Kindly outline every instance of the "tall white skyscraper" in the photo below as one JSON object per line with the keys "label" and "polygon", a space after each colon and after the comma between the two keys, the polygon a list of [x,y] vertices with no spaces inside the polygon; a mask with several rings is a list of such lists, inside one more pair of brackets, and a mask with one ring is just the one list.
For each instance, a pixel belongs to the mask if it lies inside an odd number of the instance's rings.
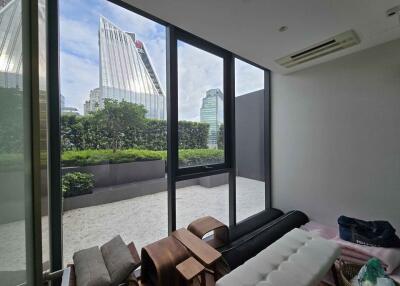
{"label": "tall white skyscraper", "polygon": [[165,108],[166,102],[164,94],[150,59],[147,54],[145,47],[143,43],[135,39],[135,34],[122,31],[122,30],[102,16],[100,19],[99,38],[100,62],[100,93],[102,101],[106,98],[115,99],[119,101],[126,100],[124,101],[142,105],[147,109],[147,118],[161,119],[165,119]]}

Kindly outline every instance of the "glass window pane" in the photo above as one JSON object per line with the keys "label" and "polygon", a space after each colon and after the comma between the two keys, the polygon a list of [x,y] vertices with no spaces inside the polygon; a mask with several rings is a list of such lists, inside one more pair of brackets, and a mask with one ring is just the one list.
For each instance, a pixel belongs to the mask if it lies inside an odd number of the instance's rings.
{"label": "glass window pane", "polygon": [[229,199],[229,195],[228,174],[224,173],[224,174],[209,176],[177,182],[176,197],[176,219],[177,229],[188,226],[193,220],[206,216],[212,216],[229,226],[229,207],[228,203]]}
{"label": "glass window pane", "polygon": [[224,154],[223,135],[224,118],[223,73],[223,59],[184,42],[178,40],[178,118],[179,168],[191,167],[207,165],[221,164],[225,162]]}
{"label": "glass window pane", "polygon": [[165,83],[166,74],[165,27],[105,0],[82,1],[74,0],[60,0],[61,86],[61,105],[62,161],[64,208],[63,224],[64,262],[69,264],[75,251],[96,245],[101,245],[120,233],[126,243],[133,241],[139,250],[143,246],[167,235],[167,189],[165,169],[167,138]]}
{"label": "glass window pane", "polygon": [[17,0],[0,1],[0,41],[2,45],[0,52],[0,183],[0,284],[8,286],[21,284],[27,281],[27,258],[25,222],[31,208],[32,203],[30,197],[25,195],[31,192],[31,156],[30,119],[29,121],[31,93],[23,88],[23,60],[29,60],[22,52],[23,45],[22,38],[27,39],[27,35],[23,34],[25,30],[22,19],[22,0]]}
{"label": "glass window pane", "polygon": [[238,222],[265,209],[265,144],[264,131],[265,125],[264,114],[265,110],[264,93],[264,71],[240,60],[235,59],[235,129],[236,151],[236,198],[237,220]]}

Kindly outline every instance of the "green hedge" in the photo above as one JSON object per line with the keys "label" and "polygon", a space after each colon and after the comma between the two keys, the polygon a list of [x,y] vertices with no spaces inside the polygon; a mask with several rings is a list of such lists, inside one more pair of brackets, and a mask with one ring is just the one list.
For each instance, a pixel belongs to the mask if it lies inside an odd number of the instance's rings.
{"label": "green hedge", "polygon": [[208,165],[222,163],[224,162],[224,150],[216,149],[182,149],[178,151],[179,155],[179,167],[186,167],[204,165]]}
{"label": "green hedge", "polygon": [[[139,161],[160,160],[167,160],[167,151],[161,151],[141,150],[133,149],[128,149],[126,150],[118,150],[114,153],[113,150],[95,150],[73,151],[65,151],[62,155],[62,164],[64,167],[96,165],[103,164],[113,164]],[[179,164],[186,167],[191,166],[214,164],[220,163],[224,161],[224,150],[208,149],[179,149]]]}
{"label": "green hedge", "polygon": [[72,151],[67,151],[63,152],[62,157],[62,164],[64,167],[79,166],[83,166],[105,164],[113,164],[140,161],[160,160],[164,157],[159,152],[155,151],[145,150],[128,149],[126,150],[118,150],[114,152],[111,150],[94,150]]}
{"label": "green hedge", "polygon": [[[61,116],[61,144],[64,151],[72,150],[101,149],[143,149],[157,151],[167,150],[167,122],[163,120],[147,119],[144,117],[145,111],[142,106],[125,102],[120,102],[108,101],[104,109],[84,116],[68,115]],[[178,121],[179,149],[196,149],[207,148],[209,125],[205,123],[182,121]]]}
{"label": "green hedge", "polygon": [[87,194],[92,193],[92,190],[94,186],[94,177],[92,174],[77,172],[73,172],[63,175],[62,180],[62,186],[63,196],[65,197],[69,197]]}
{"label": "green hedge", "polygon": [[4,172],[8,171],[23,170],[24,165],[24,161],[23,154],[21,153],[10,153],[8,154],[0,154],[0,171],[4,171]]}

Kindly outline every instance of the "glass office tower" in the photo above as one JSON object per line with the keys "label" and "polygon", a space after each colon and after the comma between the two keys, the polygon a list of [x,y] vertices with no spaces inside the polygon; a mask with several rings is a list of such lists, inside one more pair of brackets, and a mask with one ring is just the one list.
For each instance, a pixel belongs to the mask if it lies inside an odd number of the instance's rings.
{"label": "glass office tower", "polygon": [[202,105],[200,109],[200,122],[209,124],[209,131],[208,144],[209,148],[217,148],[218,133],[220,128],[221,124],[223,124],[223,94],[220,89],[211,89],[206,92],[206,96],[202,100]]}
{"label": "glass office tower", "polygon": [[101,108],[105,98],[115,99],[119,101],[123,100],[129,102],[142,105],[146,108],[147,112],[146,117],[156,119],[165,119],[165,107],[166,101],[157,76],[143,43],[135,39],[135,34],[122,31],[122,30],[105,18],[101,16],[100,21],[99,37],[100,63],[100,92],[102,100],[99,103]]}

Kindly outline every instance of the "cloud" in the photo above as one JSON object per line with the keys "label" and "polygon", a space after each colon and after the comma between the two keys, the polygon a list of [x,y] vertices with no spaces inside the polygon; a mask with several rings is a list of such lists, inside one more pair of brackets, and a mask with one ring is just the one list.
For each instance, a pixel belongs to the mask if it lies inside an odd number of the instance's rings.
{"label": "cloud", "polygon": [[88,97],[91,89],[98,87],[99,81],[99,74],[98,65],[91,62],[80,57],[63,52],[61,52],[60,59],[61,94],[65,97],[67,106],[77,107],[83,115],[83,103]]}
{"label": "cloud", "polygon": [[[137,39],[141,40],[145,45],[164,90],[166,86],[166,32],[165,27],[157,23],[107,1],[103,0],[89,0],[85,1],[71,0],[61,1],[61,19],[60,28],[61,50],[61,90],[66,99],[66,104],[76,107],[82,112],[84,101],[89,97],[89,91],[99,86],[98,34],[99,16],[103,15],[123,30],[135,33]],[[179,120],[199,120],[201,103],[208,89],[219,88],[223,91],[223,62],[221,58],[184,43],[180,43],[178,48],[179,92]],[[264,80],[263,71],[240,60],[236,60],[236,94],[238,95],[262,89]]]}
{"label": "cloud", "polygon": [[99,55],[98,40],[98,28],[92,25],[83,23],[81,21],[69,19],[65,17],[61,17],[60,23],[61,47],[63,51],[94,62],[98,62]]}
{"label": "cloud", "polygon": [[235,96],[243,95],[244,94],[259,90],[264,89],[264,71],[261,69],[251,65],[241,60],[235,59]]}
{"label": "cloud", "polygon": [[178,48],[178,112],[179,120],[189,120],[200,121],[200,110],[202,99],[206,94],[206,91],[213,88],[218,88],[223,92],[223,59],[187,44],[179,43]]}

